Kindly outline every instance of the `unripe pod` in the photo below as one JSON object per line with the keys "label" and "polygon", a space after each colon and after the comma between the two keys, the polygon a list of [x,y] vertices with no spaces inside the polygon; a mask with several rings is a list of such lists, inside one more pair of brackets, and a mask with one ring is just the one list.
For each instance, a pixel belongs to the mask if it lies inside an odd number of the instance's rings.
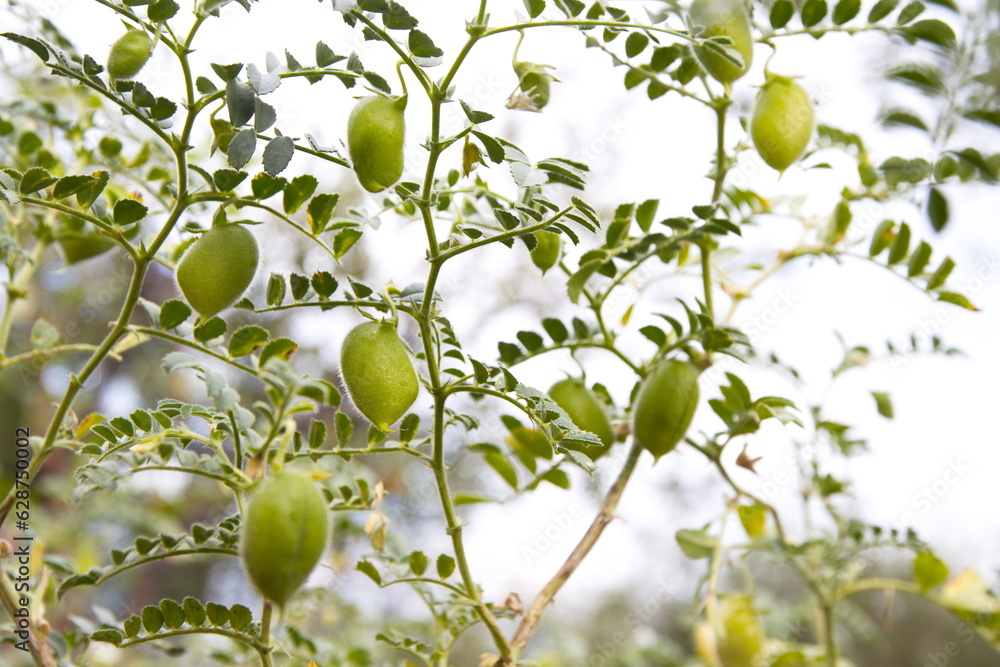
{"label": "unripe pod", "polygon": [[362,415],[383,431],[389,431],[392,424],[402,417],[415,401],[419,391],[419,382],[406,345],[397,334],[394,323],[385,321],[363,323],[350,331],[344,340],[341,353],[341,373],[348,392],[355,406]]}
{"label": "unripe pod", "polygon": [[751,600],[744,595],[726,597],[719,606],[718,616],[721,621],[721,627],[716,633],[716,648],[721,667],[751,667],[756,664],[762,650],[762,630]]}
{"label": "unripe pod", "polygon": [[609,418],[604,408],[593,393],[580,380],[568,378],[554,384],[548,393],[551,398],[564,410],[575,425],[598,436],[604,447],[584,447],[574,443],[564,445],[568,449],[573,449],[583,453],[593,460],[605,454],[614,443],[614,432]]}
{"label": "unripe pod", "polygon": [[245,228],[236,224],[227,224],[209,229],[188,248],[177,265],[176,276],[178,285],[188,303],[206,320],[229,306],[241,297],[252,281],[258,265],[258,247],[254,236]]}
{"label": "unripe pod", "polygon": [[95,233],[65,232],[56,237],[57,241],[63,252],[67,266],[99,255],[112,249],[116,244],[108,238]]}
{"label": "unripe pod", "polygon": [[353,167],[361,185],[369,192],[379,192],[395,184],[402,175],[404,164],[404,150],[405,128],[404,111],[407,97],[395,98],[376,95],[360,99],[351,112],[348,122],[348,148]]}
{"label": "unripe pod", "polygon": [[246,510],[241,531],[240,554],[247,575],[262,597],[282,607],[307,579],[321,558],[327,542],[328,522],[326,502],[312,480],[300,474],[289,472],[280,472],[265,480],[254,494]]}
{"label": "unripe pod", "polygon": [[699,397],[698,372],[692,364],[676,360],[666,360],[659,363],[643,381],[637,393],[633,409],[633,435],[643,448],[651,452],[657,460],[674,449],[688,430],[697,406]]}
{"label": "unripe pod", "polygon": [[690,7],[690,17],[695,24],[704,26],[705,30],[700,36],[705,37],[725,36],[731,39],[733,43],[730,47],[736,50],[743,58],[743,67],[738,66],[708,46],[696,46],[694,50],[698,59],[707,72],[715,79],[727,85],[745,75],[751,66],[753,58],[753,41],[750,18],[744,0],[695,0]]}
{"label": "unripe pod", "polygon": [[766,163],[781,173],[798,160],[806,150],[812,135],[814,123],[813,103],[804,89],[790,78],[769,74],[764,85],[758,93],[750,125],[750,132],[757,151]]}
{"label": "unripe pod", "polygon": [[531,259],[535,266],[542,270],[543,274],[558,264],[561,254],[562,242],[561,235],[557,233],[542,230],[534,233],[535,237],[537,241],[536,245],[530,252]]}
{"label": "unripe pod", "polygon": [[111,47],[107,64],[107,70],[111,78],[117,80],[127,80],[133,78],[145,65],[151,56],[152,52],[152,42],[145,32],[133,29],[128,31],[117,40]]}

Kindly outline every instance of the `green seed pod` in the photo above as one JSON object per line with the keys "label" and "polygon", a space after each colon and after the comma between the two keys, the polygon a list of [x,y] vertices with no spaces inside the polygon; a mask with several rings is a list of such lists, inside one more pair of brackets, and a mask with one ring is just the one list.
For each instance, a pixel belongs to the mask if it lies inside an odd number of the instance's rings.
{"label": "green seed pod", "polygon": [[580,380],[568,378],[554,384],[548,394],[567,414],[577,426],[598,436],[604,447],[585,447],[574,444],[565,446],[569,449],[574,449],[583,453],[595,460],[606,453],[614,443],[614,432],[609,418],[604,408],[593,393]]}
{"label": "green seed pod", "polygon": [[656,460],[674,449],[688,430],[697,406],[699,397],[698,372],[692,364],[676,360],[666,360],[659,363],[643,381],[636,396],[633,411],[633,434],[642,447],[651,452]]}
{"label": "green seed pod", "polygon": [[228,307],[241,297],[253,280],[258,264],[258,247],[254,236],[245,228],[236,224],[227,224],[209,229],[188,248],[177,265],[176,277],[178,285],[188,303],[206,320]]}
{"label": "green seed pod", "polygon": [[378,95],[360,98],[348,118],[348,145],[350,157],[359,182],[369,192],[379,192],[395,184],[401,176],[404,168],[404,150],[405,128],[404,111],[407,97],[393,98]]}
{"label": "green seed pod", "polygon": [[143,30],[129,30],[112,45],[107,64],[107,70],[111,78],[117,80],[130,80],[145,66],[152,53],[152,42]]}
{"label": "green seed pod", "polygon": [[690,17],[694,24],[704,26],[705,30],[701,37],[725,36],[732,40],[732,47],[743,57],[744,67],[739,67],[708,46],[696,46],[694,50],[699,61],[709,74],[723,84],[728,85],[746,74],[752,64],[753,56],[753,41],[750,18],[744,0],[694,0],[690,9]]}
{"label": "green seed pod", "polygon": [[756,664],[762,650],[762,630],[750,597],[744,595],[728,596],[721,601],[717,612],[722,627],[716,631],[716,647],[721,667],[750,667]]}
{"label": "green seed pod", "polygon": [[73,264],[102,254],[112,249],[116,244],[108,238],[95,233],[65,232],[55,238],[61,248],[67,265]]}
{"label": "green seed pod", "polygon": [[240,556],[249,579],[264,599],[269,600],[282,607],[307,579],[321,558],[327,542],[328,532],[327,507],[322,495],[310,478],[293,472],[280,472],[264,480],[252,497],[245,514],[241,531]]}
{"label": "green seed pod", "polygon": [[392,424],[402,417],[415,401],[419,391],[419,382],[406,345],[397,334],[394,323],[384,321],[363,323],[351,330],[344,340],[341,353],[341,372],[344,383],[355,406],[362,415],[383,431],[388,432]]}
{"label": "green seed pod", "polygon": [[750,125],[750,131],[755,147],[764,161],[779,172],[783,172],[803,155],[811,138],[814,125],[814,115],[812,102],[805,90],[790,78],[770,74],[757,96]]}
{"label": "green seed pod", "polygon": [[534,233],[537,242],[535,247],[530,252],[531,260],[535,266],[542,270],[543,274],[558,264],[561,256],[562,242],[561,234],[542,230]]}

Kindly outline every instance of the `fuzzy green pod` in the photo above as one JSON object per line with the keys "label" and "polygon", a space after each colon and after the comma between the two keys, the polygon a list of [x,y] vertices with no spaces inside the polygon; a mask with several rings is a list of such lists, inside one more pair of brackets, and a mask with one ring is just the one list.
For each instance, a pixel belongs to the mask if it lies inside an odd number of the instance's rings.
{"label": "fuzzy green pod", "polygon": [[404,165],[405,115],[406,97],[394,98],[375,95],[362,98],[357,102],[349,117],[347,134],[349,154],[359,182],[369,192],[379,192],[395,184],[402,175]]}
{"label": "fuzzy green pod", "polygon": [[718,657],[722,667],[749,667],[757,663],[763,648],[762,629],[751,600],[748,596],[742,595],[726,596],[718,607],[718,617],[722,625],[716,632]]}
{"label": "fuzzy green pod", "polygon": [[152,42],[143,30],[129,30],[112,45],[107,62],[107,70],[110,77],[116,80],[130,80],[145,66],[152,53]]}
{"label": "fuzzy green pod", "polygon": [[534,233],[537,242],[535,247],[530,252],[531,260],[535,266],[542,270],[543,274],[558,264],[561,256],[562,246],[562,239],[560,234],[543,230]]}
{"label": "fuzzy green pod", "polygon": [[63,252],[66,264],[70,265],[97,256],[114,248],[116,244],[108,238],[95,233],[67,232],[59,235],[56,239]]}
{"label": "fuzzy green pod", "polygon": [[227,224],[211,228],[200,236],[186,251],[179,261],[176,272],[177,284],[188,303],[206,320],[228,307],[241,297],[251,283],[256,272],[259,258],[257,243],[252,233],[242,226],[235,224]]}
{"label": "fuzzy green pod", "polygon": [[326,503],[312,479],[300,474],[283,471],[265,479],[253,495],[243,518],[240,547],[240,556],[248,577],[263,598],[283,607],[307,579],[318,563],[326,547],[328,536],[328,520]]}
{"label": "fuzzy green pod", "polygon": [[698,371],[692,364],[676,360],[666,360],[659,363],[642,382],[636,396],[633,411],[633,434],[642,447],[652,453],[656,460],[674,449],[685,435],[693,418],[699,399]]}
{"label": "fuzzy green pod", "polygon": [[750,124],[750,132],[756,149],[764,161],[779,172],[783,172],[802,157],[811,139],[814,126],[813,104],[805,90],[791,78],[769,74],[766,81],[757,96]]}
{"label": "fuzzy green pod", "polygon": [[703,45],[694,47],[695,53],[699,61],[708,73],[719,82],[728,85],[745,75],[751,66],[753,59],[753,40],[750,17],[744,0],[695,0],[690,7],[690,15],[692,22],[705,28],[700,37],[727,37],[733,41],[731,48],[735,49],[742,57],[744,65],[740,67],[711,48]]}
{"label": "fuzzy green pod", "polygon": [[572,443],[564,445],[569,449],[580,451],[595,461],[606,453],[613,444],[615,439],[612,425],[607,413],[592,391],[579,379],[567,378],[554,384],[548,392],[549,396],[564,410],[575,425],[598,436],[603,444],[603,447],[585,447]]}
{"label": "fuzzy green pod", "polygon": [[397,333],[394,323],[384,321],[364,323],[353,328],[344,339],[341,354],[341,373],[344,383],[355,406],[362,415],[383,431],[389,431],[392,424],[402,417],[415,401],[419,391],[418,378],[406,345]]}

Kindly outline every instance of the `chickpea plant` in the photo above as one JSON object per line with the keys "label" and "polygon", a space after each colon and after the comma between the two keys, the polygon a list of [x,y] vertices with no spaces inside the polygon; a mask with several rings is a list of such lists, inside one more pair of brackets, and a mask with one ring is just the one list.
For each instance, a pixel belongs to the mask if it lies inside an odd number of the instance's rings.
{"label": "chickpea plant", "polygon": [[[531,648],[546,611],[606,529],[638,465],[668,468],[676,448],[689,448],[710,463],[730,488],[715,522],[676,533],[679,551],[705,565],[690,619],[691,665],[850,665],[841,642],[852,630],[837,613],[859,592],[878,589],[919,596],[949,610],[1000,649],[1000,603],[978,574],[950,570],[913,531],[884,530],[840,513],[847,483],[828,469],[829,457],[848,458],[865,444],[817,405],[795,405],[785,397],[756,395],[739,376],[743,363],[764,365],[803,381],[774,355],[758,355],[732,315],[770,275],[799,258],[865,260],[953,308],[976,308],[946,284],[954,265],[902,221],[888,220],[861,234],[851,233],[854,214],[868,202],[916,201],[938,232],[950,221],[945,185],[996,182],[1000,159],[961,142],[956,126],[1000,126],[993,81],[999,63],[972,57],[988,36],[946,0],[926,19],[923,4],[880,0],[863,13],[860,0],[748,3],[738,0],[631,3],[525,0],[514,23],[496,21],[512,8],[497,0],[448,4],[467,15],[463,47],[446,53],[403,3],[385,0],[332,3],[329,16],[398,61],[396,72],[375,72],[342,44],[319,42],[310,63],[297,43],[280,58],[193,67],[202,27],[254,9],[250,0],[93,0],[127,26],[108,54],[83,54],[50,21],[34,21],[35,33],[2,35],[41,61],[35,77],[88,113],[78,118],[41,97],[0,107],[0,213],[8,296],[0,327],[0,369],[7,375],[61,361],[74,369],[44,428],[32,428],[30,478],[55,474],[45,465],[57,452],[75,463],[74,501],[118,498],[123,514],[155,517],[154,502],[131,503],[124,482],[143,470],[171,471],[225,493],[180,535],[138,526],[131,544],[99,543],[101,558],[49,552],[33,573],[32,614],[20,642],[11,628],[4,665],[22,648],[38,666],[96,664],[97,647],[117,652],[116,664],[197,664],[449,666],[470,628],[480,667],[570,663]],[[580,47],[605,53],[625,85],[600,95],[631,95],[632,104],[695,103],[716,122],[711,198],[690,210],[677,210],[662,192],[603,211],[587,202],[589,165],[516,145],[491,123],[498,110],[474,108],[458,74],[498,35],[538,41],[555,31],[578,33]],[[456,494],[449,471],[458,437],[480,424],[468,398],[503,411],[507,437],[470,446],[462,454],[517,495],[545,486],[565,489],[603,466],[616,475],[583,537],[549,582],[523,605],[484,596],[463,528],[489,494]],[[765,68],[764,80],[753,81],[752,59],[796,36],[879,32],[905,55],[886,75],[891,85],[914,87],[940,102],[938,118],[900,107],[886,111],[885,124],[926,132],[939,149],[934,161],[901,155],[873,164],[862,137],[816,122],[805,81]],[[546,317],[486,358],[470,357],[437,289],[443,268],[461,254],[493,252],[502,245],[543,271],[562,276],[571,318]],[[728,182],[732,166],[756,153],[775,170],[819,169],[817,150],[838,152],[856,166],[859,178],[818,226],[793,208],[786,216],[803,221],[803,239],[761,266],[741,255],[741,232],[774,210],[766,198]],[[735,482],[722,453],[752,438],[767,419],[806,430],[825,453],[803,468],[803,502],[829,514],[804,540],[791,537],[780,509]],[[125,259],[130,268],[112,323],[89,340],[66,341],[44,312],[19,307],[41,289],[39,266]],[[259,610],[217,603],[198,587],[137,610],[86,608],[88,594],[167,560],[236,564],[263,599]],[[82,390],[102,366],[163,351],[158,374],[198,378],[207,400],[192,403],[167,395],[126,415],[79,412]],[[340,629],[352,622],[347,601],[302,587],[327,553],[367,576],[372,615],[385,588],[411,586],[427,606],[426,619],[359,636]],[[439,554],[392,533],[377,464],[388,456],[432,482],[447,551]],[[424,231],[424,274],[410,287],[365,284],[348,269],[353,250],[375,241],[367,226],[379,216],[389,225],[412,220]],[[723,575],[750,552],[794,569],[805,585],[807,632],[767,632],[752,580],[734,588]],[[695,273],[704,287],[700,298],[662,305],[656,320],[639,327],[647,347],[619,345],[635,324],[607,319],[608,297],[640,267],[670,277]],[[335,382],[309,375],[297,342],[280,334],[280,314],[305,310],[367,319],[341,341],[344,397]],[[346,128],[325,128],[347,151],[324,146],[277,115],[267,95],[292,78],[333,88],[352,109]],[[324,253],[327,265],[311,274],[274,272],[247,226],[288,227]],[[514,52],[508,108],[543,114],[562,84],[551,66],[521,60]],[[367,193],[363,208],[347,208],[317,175],[295,171],[304,154],[345,172]],[[553,368],[548,394],[518,381],[519,364],[569,349],[581,364],[571,378]],[[635,383],[630,400],[616,404],[588,367],[587,350],[612,356]],[[885,578],[853,565],[873,547],[913,553],[912,577]],[[140,76],[151,57],[169,61],[184,94],[173,100]],[[422,145],[421,178],[404,178],[404,140]],[[731,88],[749,81],[760,88],[754,108],[737,110]],[[179,293],[160,299],[148,287],[162,270],[174,274]],[[856,347],[831,374],[831,382],[876,354]],[[100,137],[95,114],[122,115],[121,135]],[[9,614],[19,605],[7,559],[0,594]],[[458,107],[467,122],[455,135],[442,131],[442,110]],[[705,371],[727,356],[735,360],[719,387],[706,380]],[[416,104],[430,108],[429,127],[407,123]],[[211,154],[191,145],[196,129],[212,132]],[[15,489],[0,502],[0,521],[10,527]],[[718,417],[712,432],[691,430],[694,415]],[[398,334],[402,321],[419,333],[413,346]],[[724,534],[730,516],[738,516],[745,535]],[[892,399],[879,393],[878,412],[891,419]],[[733,116],[747,131],[726,137]],[[27,330],[14,324],[21,313],[34,318]],[[742,454],[736,464],[752,470],[755,461]],[[71,524],[79,504],[64,506]]]}

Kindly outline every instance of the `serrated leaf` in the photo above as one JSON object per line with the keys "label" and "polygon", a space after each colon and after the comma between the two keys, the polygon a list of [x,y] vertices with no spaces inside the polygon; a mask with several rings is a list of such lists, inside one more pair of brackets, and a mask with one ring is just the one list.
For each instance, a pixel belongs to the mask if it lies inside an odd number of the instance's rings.
{"label": "serrated leaf", "polygon": [[95,632],[90,635],[90,639],[93,641],[110,643],[116,645],[120,645],[124,639],[122,635],[117,629],[105,628]]}
{"label": "serrated leaf", "polygon": [[231,627],[239,631],[244,631],[248,629],[252,622],[252,612],[246,606],[235,604],[230,607],[229,612],[229,622]]}
{"label": "serrated leaf", "polygon": [[422,576],[426,570],[429,562],[427,557],[422,551],[413,551],[408,558],[408,562],[411,572],[418,577]]}
{"label": "serrated leaf", "polygon": [[119,226],[125,226],[136,222],[146,217],[148,209],[145,205],[134,199],[121,199],[115,203],[113,210],[113,219],[115,224]]}
{"label": "serrated leaf", "polygon": [[287,360],[291,357],[298,348],[298,345],[293,340],[286,338],[279,338],[271,341],[266,344],[260,354],[260,366],[263,367],[270,358],[278,357]]}
{"label": "serrated leaf", "polygon": [[193,627],[201,626],[205,623],[207,616],[205,608],[200,601],[192,597],[188,596],[182,602],[182,607],[186,622]]}
{"label": "serrated leaf", "polygon": [[234,358],[238,358],[252,353],[268,341],[269,335],[268,331],[258,326],[248,325],[242,327],[232,334],[229,341],[228,346],[229,355]]}
{"label": "serrated leaf", "polygon": [[255,95],[251,86],[234,78],[227,81],[226,92],[226,102],[230,122],[234,127],[239,127],[247,123],[253,116],[255,109]]}
{"label": "serrated leaf", "polygon": [[266,301],[268,305],[272,307],[281,305],[285,296],[287,284],[283,275],[275,273],[271,273],[268,282],[266,293]]}
{"label": "serrated leaf", "polygon": [[251,129],[244,129],[236,133],[231,140],[227,148],[227,154],[228,163],[237,170],[241,169],[249,162],[255,151],[257,140],[255,131]]}
{"label": "serrated leaf", "polygon": [[163,621],[167,628],[174,630],[180,628],[185,622],[186,618],[183,610],[180,604],[173,600],[165,599],[159,603],[159,608],[163,617]]}
{"label": "serrated leaf", "polygon": [[143,608],[141,613],[142,625],[148,634],[156,634],[163,627],[164,621],[162,613],[158,607],[150,605]]}
{"label": "serrated leaf", "polygon": [[263,152],[263,167],[266,173],[275,176],[284,170],[290,162],[294,154],[294,142],[290,137],[284,136],[280,136],[269,141]]}
{"label": "serrated leaf", "polygon": [[218,317],[213,317],[204,322],[194,329],[194,337],[197,342],[206,342],[219,337],[225,334],[227,327],[225,321]]}
{"label": "serrated leaf", "polygon": [[356,563],[355,569],[369,577],[376,585],[381,586],[382,582],[381,576],[373,564],[366,560]]}
{"label": "serrated leaf", "polygon": [[209,621],[212,625],[219,627],[226,626],[229,622],[229,610],[224,606],[214,603],[208,603],[206,606],[206,614]]}
{"label": "serrated leaf", "polygon": [[337,260],[341,259],[361,238],[364,234],[360,230],[352,228],[346,228],[336,234],[333,245],[334,255]]}
{"label": "serrated leaf", "polygon": [[222,191],[229,191],[233,190],[246,179],[248,173],[229,169],[221,169],[213,172],[213,180],[217,188]]}
{"label": "serrated leaf", "polygon": [[419,58],[438,58],[444,55],[444,52],[434,44],[433,40],[425,33],[416,29],[409,31],[408,44],[411,54]]}
{"label": "serrated leaf", "polygon": [[321,233],[326,227],[339,200],[339,194],[329,194],[326,193],[314,196],[307,207],[307,219],[310,229],[314,235]]}
{"label": "serrated leaf", "polygon": [[51,175],[48,171],[41,167],[31,167],[25,172],[20,181],[19,187],[19,191],[22,196],[29,194],[48,187],[57,182],[57,178]]}
{"label": "serrated leaf", "polygon": [[436,564],[436,568],[439,578],[446,579],[455,571],[455,560],[449,556],[443,554],[438,557]]}

